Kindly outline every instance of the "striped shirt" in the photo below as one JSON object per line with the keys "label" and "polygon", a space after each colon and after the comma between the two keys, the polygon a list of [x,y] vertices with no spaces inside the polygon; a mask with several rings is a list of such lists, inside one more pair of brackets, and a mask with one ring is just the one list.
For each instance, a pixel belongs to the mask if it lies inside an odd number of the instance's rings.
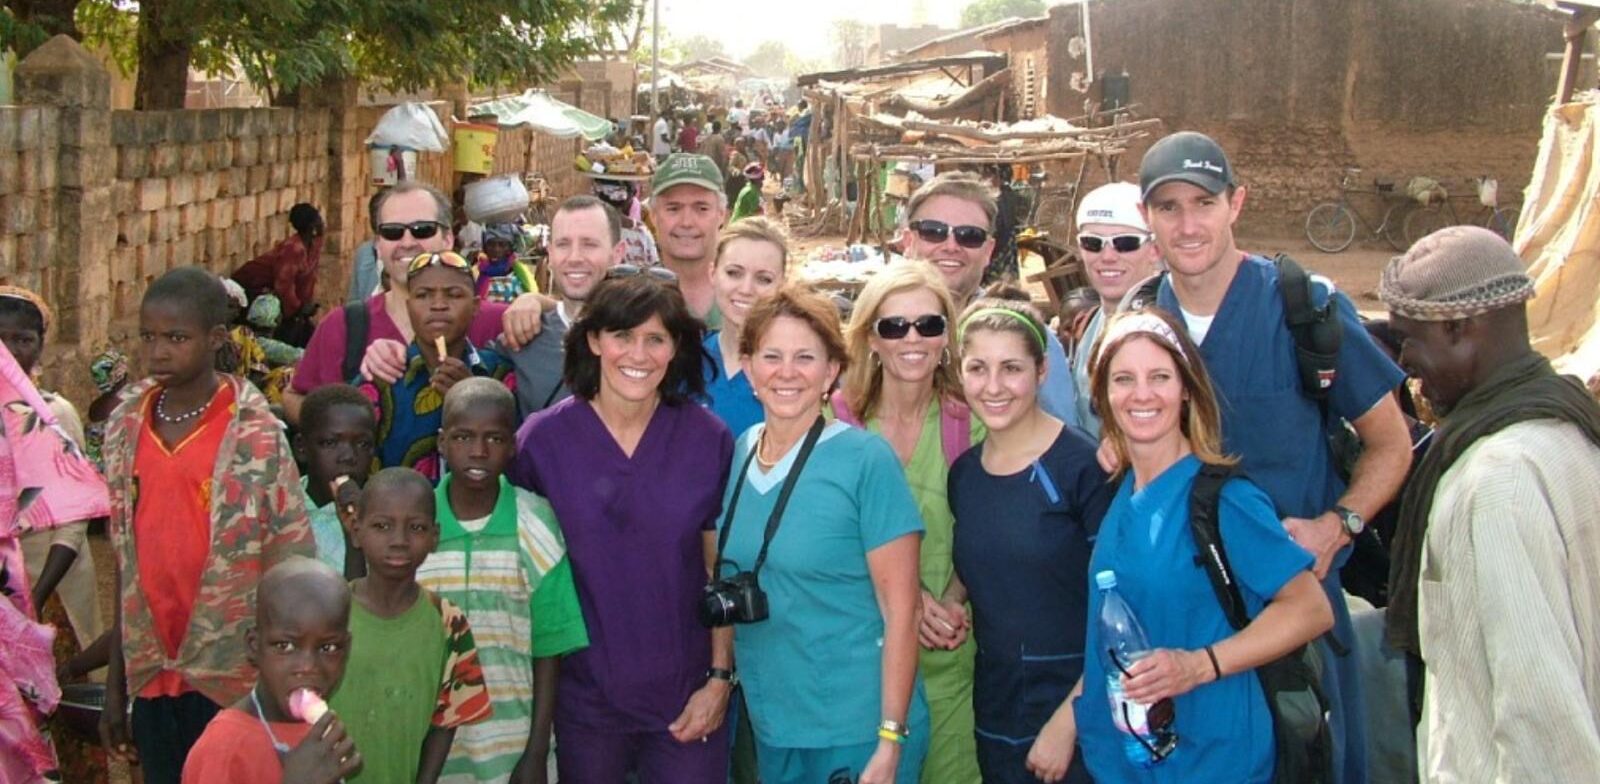
{"label": "striped shirt", "polygon": [[1419,777],[1426,782],[1593,781],[1600,770],[1600,515],[1600,452],[1575,425],[1551,420],[1535,420],[1510,426],[1473,444],[1441,478],[1430,515],[1421,567],[1418,609],[1422,658],[1426,661],[1426,694],[1418,737]]}
{"label": "striped shirt", "polygon": [[513,487],[502,478],[499,499],[487,521],[458,521],[451,509],[447,492],[452,479],[448,475],[436,491],[441,541],[419,570],[416,581],[463,608],[472,626],[494,712],[489,720],[458,728],[440,783],[505,782],[524,754],[531,736],[534,698],[533,659],[562,655],[589,645],[559,526],[547,501],[532,492]]}

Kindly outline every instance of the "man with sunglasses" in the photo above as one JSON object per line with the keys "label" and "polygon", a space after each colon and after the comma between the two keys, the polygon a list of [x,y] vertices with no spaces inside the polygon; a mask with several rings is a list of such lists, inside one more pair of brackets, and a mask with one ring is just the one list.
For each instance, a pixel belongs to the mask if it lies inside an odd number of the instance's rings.
{"label": "man with sunglasses", "polygon": [[[388,189],[375,198],[376,251],[388,288],[365,300],[362,321],[353,331],[347,321],[360,306],[348,306],[335,311],[319,323],[296,370],[290,389],[284,395],[285,414],[291,423],[298,423],[300,407],[306,395],[318,387],[349,382],[345,369],[350,333],[363,333],[365,347],[385,339],[403,344],[410,341],[414,333],[407,309],[407,265],[420,253],[449,251],[453,242],[452,226],[453,210],[449,199],[435,187],[410,180]],[[508,341],[520,346],[532,339],[540,329],[540,307],[536,295],[522,295],[511,306],[484,302],[473,321],[468,335],[475,345],[486,345],[504,330]]]}
{"label": "man with sunglasses", "polygon": [[1107,318],[1115,313],[1127,293],[1159,269],[1160,259],[1140,209],[1140,193],[1137,186],[1127,182],[1113,182],[1099,187],[1085,195],[1079,204],[1076,218],[1079,252],[1092,287],[1100,296],[1100,304],[1088,322],[1071,358],[1080,426],[1097,439],[1100,433],[1100,420],[1091,407],[1090,374],[1093,364],[1090,354]]}
{"label": "man with sunglasses", "polygon": [[[1350,301],[1323,279],[1316,279],[1317,307],[1332,303],[1342,330],[1335,377],[1322,406],[1303,391],[1294,340],[1287,325],[1277,266],[1269,259],[1239,250],[1232,231],[1245,203],[1246,189],[1236,183],[1226,154],[1214,140],[1197,132],[1178,132],[1157,141],[1144,156],[1140,167],[1141,210],[1170,273],[1161,280],[1154,305],[1182,319],[1200,349],[1221,403],[1224,445],[1274,503],[1290,536],[1316,558],[1314,567],[1334,609],[1335,627],[1323,638],[1324,688],[1331,703],[1336,782],[1366,781],[1365,722],[1356,657],[1348,654],[1354,635],[1337,568],[1346,560],[1354,537],[1396,494],[1411,462],[1411,437],[1392,392],[1405,376],[1370,339]],[[1364,446],[1346,487],[1336,470],[1328,440],[1331,429],[1344,427],[1340,419],[1351,423]]]}
{"label": "man with sunglasses", "polygon": [[[977,296],[980,282],[995,248],[993,229],[998,207],[989,186],[975,175],[963,172],[952,172],[937,175],[914,192],[907,204],[904,238],[906,257],[930,263],[944,280],[960,312]],[[1070,425],[1079,426],[1075,388],[1063,346],[1053,331],[1047,331],[1047,373],[1039,392],[1040,404],[1045,411]]]}
{"label": "man with sunglasses", "polygon": [[[591,195],[577,195],[564,200],[552,214],[548,247],[553,286],[561,294],[557,306],[542,314],[540,333],[519,348],[512,348],[503,341],[490,346],[510,360],[516,375],[515,391],[520,415],[525,418],[572,395],[563,380],[565,337],[571,324],[579,318],[590,294],[613,270],[645,271],[675,279],[671,272],[661,267],[637,267],[622,264],[627,253],[620,214],[603,200]],[[385,339],[374,342],[363,364],[364,373],[380,381],[394,383],[406,370],[406,346],[398,341]]]}

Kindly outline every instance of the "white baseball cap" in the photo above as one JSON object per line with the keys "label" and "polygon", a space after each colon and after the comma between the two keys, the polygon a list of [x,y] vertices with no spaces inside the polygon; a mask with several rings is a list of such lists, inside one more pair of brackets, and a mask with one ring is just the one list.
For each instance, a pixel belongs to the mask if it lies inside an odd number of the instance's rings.
{"label": "white baseball cap", "polygon": [[1113,182],[1101,186],[1091,191],[1080,200],[1075,221],[1079,227],[1089,224],[1106,224],[1130,227],[1147,233],[1149,229],[1138,208],[1141,202],[1141,193],[1138,186],[1125,182]]}

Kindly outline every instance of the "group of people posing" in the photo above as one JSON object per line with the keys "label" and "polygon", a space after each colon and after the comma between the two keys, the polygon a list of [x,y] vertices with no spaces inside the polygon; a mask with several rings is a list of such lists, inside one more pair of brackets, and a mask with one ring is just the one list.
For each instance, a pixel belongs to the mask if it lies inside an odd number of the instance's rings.
{"label": "group of people posing", "polygon": [[[148,782],[544,781],[551,753],[562,782],[958,784],[962,782],[1271,782],[1292,774],[1330,783],[1369,781],[1366,704],[1339,567],[1371,518],[1399,502],[1387,640],[1411,658],[1419,771],[1422,780],[1582,780],[1600,769],[1600,522],[1600,406],[1529,348],[1523,306],[1533,289],[1511,247],[1487,230],[1446,228],[1390,263],[1381,288],[1401,350],[1440,426],[1413,470],[1413,432],[1396,398],[1407,374],[1367,333],[1349,299],[1313,275],[1305,295],[1338,336],[1323,375],[1307,381],[1279,263],[1238,249],[1232,231],[1247,198],[1220,146],[1198,133],[1166,136],[1143,157],[1138,184],[1112,183],[1084,196],[1076,241],[1101,305],[1069,344],[1019,291],[978,287],[995,245],[995,196],[974,175],[942,173],[917,190],[905,208],[904,259],[870,278],[844,320],[833,300],[791,277],[790,243],[777,223],[758,216],[730,223],[721,173],[706,157],[676,152],[662,162],[649,189],[661,266],[628,265],[619,212],[591,195],[568,198],[551,218],[550,264],[557,300],[480,301],[476,265],[452,251],[450,202],[427,185],[399,184],[373,200],[374,245],[388,287],[320,322],[283,401],[292,439],[251,384],[214,369],[228,310],[218,279],[194,267],[172,271],[149,285],[139,316],[145,380],[126,389],[104,435],[119,588],[103,731],[111,748],[139,760]],[[1326,738],[1291,738],[1262,668],[1307,652],[1320,655]],[[1099,620],[1126,605],[1150,642],[1131,658]],[[1212,546],[1196,544],[1197,486],[1215,474]],[[1240,607],[1224,606],[1202,555],[1225,563]],[[303,689],[328,701],[331,712],[302,722]],[[1360,441],[1354,461],[1336,460],[1332,435]],[[30,315],[0,294],[0,328]]]}

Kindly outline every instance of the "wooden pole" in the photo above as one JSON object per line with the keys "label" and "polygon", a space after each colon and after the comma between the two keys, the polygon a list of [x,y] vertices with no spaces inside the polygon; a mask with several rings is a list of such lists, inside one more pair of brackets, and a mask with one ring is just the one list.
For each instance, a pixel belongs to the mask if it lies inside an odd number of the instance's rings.
{"label": "wooden pole", "polygon": [[1558,104],[1570,103],[1575,91],[1583,54],[1586,47],[1588,30],[1600,17],[1600,10],[1562,5],[1573,14],[1564,27],[1565,47],[1562,72],[1558,86],[1557,99]]}

